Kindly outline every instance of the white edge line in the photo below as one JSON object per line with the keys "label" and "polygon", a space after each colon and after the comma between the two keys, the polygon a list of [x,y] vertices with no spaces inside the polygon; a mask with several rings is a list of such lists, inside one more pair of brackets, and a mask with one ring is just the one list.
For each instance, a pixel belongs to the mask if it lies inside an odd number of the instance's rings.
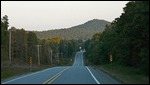
{"label": "white edge line", "polygon": [[28,74],[24,76],[13,79],[2,83],[3,84],[7,84],[8,83],[16,80],[19,79],[29,76],[42,72],[50,69],[54,69],[55,67],[51,68],[50,68],[40,71],[34,73]]}
{"label": "white edge line", "polygon": [[86,67],[92,76],[96,82],[97,84],[101,84],[99,82],[92,73],[87,66]]}
{"label": "white edge line", "polygon": [[84,63],[83,58],[84,57],[82,53],[82,66],[84,66],[83,63]]}
{"label": "white edge line", "polygon": [[76,64],[76,60],[77,52],[74,58],[74,61],[73,66]]}

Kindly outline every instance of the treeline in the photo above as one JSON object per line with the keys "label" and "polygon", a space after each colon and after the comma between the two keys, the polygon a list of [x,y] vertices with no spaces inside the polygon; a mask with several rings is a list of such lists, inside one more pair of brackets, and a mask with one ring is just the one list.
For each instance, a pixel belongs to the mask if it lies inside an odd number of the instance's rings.
{"label": "treeline", "polygon": [[[79,46],[81,46],[83,42],[81,41],[83,40],[65,40],[60,38],[60,36],[53,38],[42,39],[38,39],[35,33],[34,32],[26,31],[22,28],[23,29],[18,29],[14,27],[12,27],[8,30],[9,23],[8,21],[8,17],[6,14],[1,20],[1,62],[8,61],[9,61],[9,45],[10,41],[9,40],[11,39],[11,64],[29,64],[29,58],[32,57],[32,64],[38,64],[38,44],[39,46],[39,50],[40,64],[51,65],[65,65],[67,64],[72,60],[75,53],[75,52],[79,50]],[[11,38],[8,38],[10,37],[11,35]]]}
{"label": "treeline", "polygon": [[91,39],[94,33],[95,35],[95,33],[99,31],[94,31],[87,29],[57,29],[55,30],[43,31],[39,32],[41,31],[34,31],[34,32],[37,36],[39,39],[49,38],[53,38],[57,36],[60,36],[61,39],[72,40],[70,39],[77,40],[84,40]]}
{"label": "treeline", "polygon": [[[41,50],[41,55],[43,59],[44,60],[40,62],[43,62],[45,64],[49,64],[54,63],[52,64],[59,65],[68,65],[74,58],[75,53],[78,51],[79,51],[79,46],[82,46],[82,42],[83,44],[82,40],[66,40],[59,38],[61,37],[56,37],[54,38],[49,39],[51,38],[49,38],[40,40]],[[52,57],[52,63],[51,61],[51,55]]]}
{"label": "treeline", "polygon": [[92,63],[97,65],[101,64],[105,64],[110,63],[109,57],[112,55],[112,62],[115,63],[125,66],[129,66],[137,68],[140,68],[142,74],[149,74],[149,1],[132,1],[128,3],[127,3],[125,8],[123,8],[124,12],[120,17],[115,19],[111,24],[110,26],[106,26],[105,31],[101,33],[96,33],[92,38],[92,39],[85,42],[86,54],[88,61],[92,62]]}
{"label": "treeline", "polygon": [[[1,62],[7,61],[10,60],[9,55],[9,51],[11,50],[11,63],[19,63],[17,64],[24,63],[28,63],[29,61],[29,56],[31,56],[34,58],[36,56],[33,54],[37,54],[36,52],[37,48],[36,50],[34,47],[32,55],[31,54],[31,52],[33,44],[36,45],[38,42],[38,40],[35,34],[36,33],[30,32],[27,33],[24,29],[16,29],[15,27],[11,27],[8,31],[9,24],[8,20],[8,16],[6,14],[1,20]],[[9,50],[9,45],[11,45],[11,49]],[[36,58],[33,60],[34,61]]]}

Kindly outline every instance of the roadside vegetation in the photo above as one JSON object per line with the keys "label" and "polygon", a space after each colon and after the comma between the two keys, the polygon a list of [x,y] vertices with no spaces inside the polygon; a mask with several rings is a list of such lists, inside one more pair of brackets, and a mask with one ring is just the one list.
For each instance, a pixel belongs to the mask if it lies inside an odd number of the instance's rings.
{"label": "roadside vegetation", "polygon": [[[35,71],[46,68],[46,67],[59,66],[65,66],[72,65],[74,56],[76,51],[78,51],[80,46],[84,43],[83,42],[82,40],[76,40],[70,39],[72,40],[61,39],[60,36],[57,36],[53,38],[39,39],[37,37],[35,33],[34,32],[26,31],[22,28],[23,29],[17,29],[16,27],[12,27],[9,29],[8,30],[9,24],[9,20],[7,15],[6,15],[1,18],[1,79],[3,79],[14,76],[16,75],[30,72],[30,64],[34,65],[32,71]],[[8,40],[11,40],[11,49],[9,49],[10,41]],[[9,51],[11,51],[11,59],[10,61]],[[38,61],[40,61],[40,65],[39,65]],[[38,56],[39,54],[39,58],[38,60]],[[10,37],[11,35],[11,39]],[[38,46],[39,44],[39,48]]]}
{"label": "roadside vegetation", "polygon": [[140,68],[138,68],[127,66],[123,66],[113,62],[111,64],[111,62],[109,63],[100,65],[96,65],[90,62],[86,59],[86,56],[84,56],[84,60],[85,66],[88,66],[94,68],[94,69],[100,71],[98,70],[102,71],[115,79],[122,84],[149,84],[149,75],[146,75],[140,72]]}
{"label": "roadside vegetation", "polygon": [[[89,62],[93,65],[97,67],[101,66],[100,67],[105,70],[109,73],[113,72],[113,74],[114,74],[121,79],[123,79],[124,83],[135,83],[133,84],[141,83],[141,84],[150,82],[149,81],[149,2],[147,1],[131,1],[127,3],[125,8],[123,8],[124,12],[121,16],[117,18],[112,22],[110,26],[106,26],[105,30],[102,32],[97,33],[93,36],[91,40],[86,41],[84,46],[86,50],[85,54],[86,58],[85,60]],[[113,68],[111,72],[110,56],[112,56]]]}
{"label": "roadside vegetation", "polygon": [[122,83],[125,84],[149,84],[149,75],[145,75],[140,72],[140,68],[138,68],[128,67],[116,64],[111,64],[113,65],[109,64],[105,64],[107,65],[102,65],[101,67],[101,65],[97,67],[97,68],[102,70],[109,74],[110,75],[114,77]]}
{"label": "roadside vegetation", "polygon": [[14,64],[10,66],[9,64],[4,64],[6,65],[2,65],[1,68],[1,81],[3,81],[10,78],[23,75],[28,73],[35,72],[40,70],[45,69],[49,67],[53,67],[52,66],[44,65],[39,66],[37,65],[32,65],[32,69],[31,69],[29,64],[24,64],[20,65]]}

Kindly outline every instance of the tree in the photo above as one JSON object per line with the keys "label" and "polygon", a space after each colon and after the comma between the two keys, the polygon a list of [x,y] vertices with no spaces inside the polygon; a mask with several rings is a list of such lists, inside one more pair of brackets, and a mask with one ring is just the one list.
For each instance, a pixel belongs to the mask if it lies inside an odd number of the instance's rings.
{"label": "tree", "polygon": [[9,41],[9,37],[8,26],[9,26],[8,17],[6,14],[5,17],[4,15],[2,19],[1,17],[1,60],[8,60],[8,53],[9,55],[8,50],[9,44],[8,46]]}
{"label": "tree", "polygon": [[27,41],[27,34],[25,30],[23,29],[20,30],[15,28],[16,27],[11,27],[11,30],[13,30],[12,33],[12,39],[11,37],[12,44],[11,42],[12,46],[12,58],[15,58],[13,60],[16,64],[16,62],[20,63],[24,63],[22,62],[27,63],[28,62],[27,53],[27,48],[28,48],[27,44],[28,46]]}
{"label": "tree", "polygon": [[1,20],[1,45],[8,48],[8,40],[9,42],[8,35],[9,37],[8,30],[9,24],[8,20],[8,16],[6,14]]}
{"label": "tree", "polygon": [[36,63],[37,65],[37,50],[36,46],[38,43],[38,39],[35,33],[34,32],[30,32],[28,33],[27,34],[27,38],[28,52],[28,58],[31,57],[32,57],[33,61],[33,63]]}
{"label": "tree", "polygon": [[98,54],[100,54],[99,44],[100,40],[99,42],[101,34],[101,33],[102,32],[97,33],[94,35],[93,36],[91,40],[89,42],[89,39],[86,43],[85,41],[86,45],[87,46],[89,47],[85,49],[87,50],[86,54],[90,62],[92,62],[94,64],[99,65],[97,64],[102,64],[103,63],[102,60],[102,56]]}

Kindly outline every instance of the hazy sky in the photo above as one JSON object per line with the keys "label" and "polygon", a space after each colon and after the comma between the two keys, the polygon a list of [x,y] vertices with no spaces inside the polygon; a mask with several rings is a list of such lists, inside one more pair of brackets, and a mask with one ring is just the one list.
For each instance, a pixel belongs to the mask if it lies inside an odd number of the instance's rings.
{"label": "hazy sky", "polygon": [[101,19],[106,20],[111,22],[112,21],[123,13],[123,9],[128,1],[1,1],[1,19],[4,15],[8,15],[9,21],[9,27],[14,26],[19,29],[23,28],[26,30],[36,30],[41,31],[53,29],[68,28],[77,25],[82,24],[88,21],[88,20],[97,19]]}

